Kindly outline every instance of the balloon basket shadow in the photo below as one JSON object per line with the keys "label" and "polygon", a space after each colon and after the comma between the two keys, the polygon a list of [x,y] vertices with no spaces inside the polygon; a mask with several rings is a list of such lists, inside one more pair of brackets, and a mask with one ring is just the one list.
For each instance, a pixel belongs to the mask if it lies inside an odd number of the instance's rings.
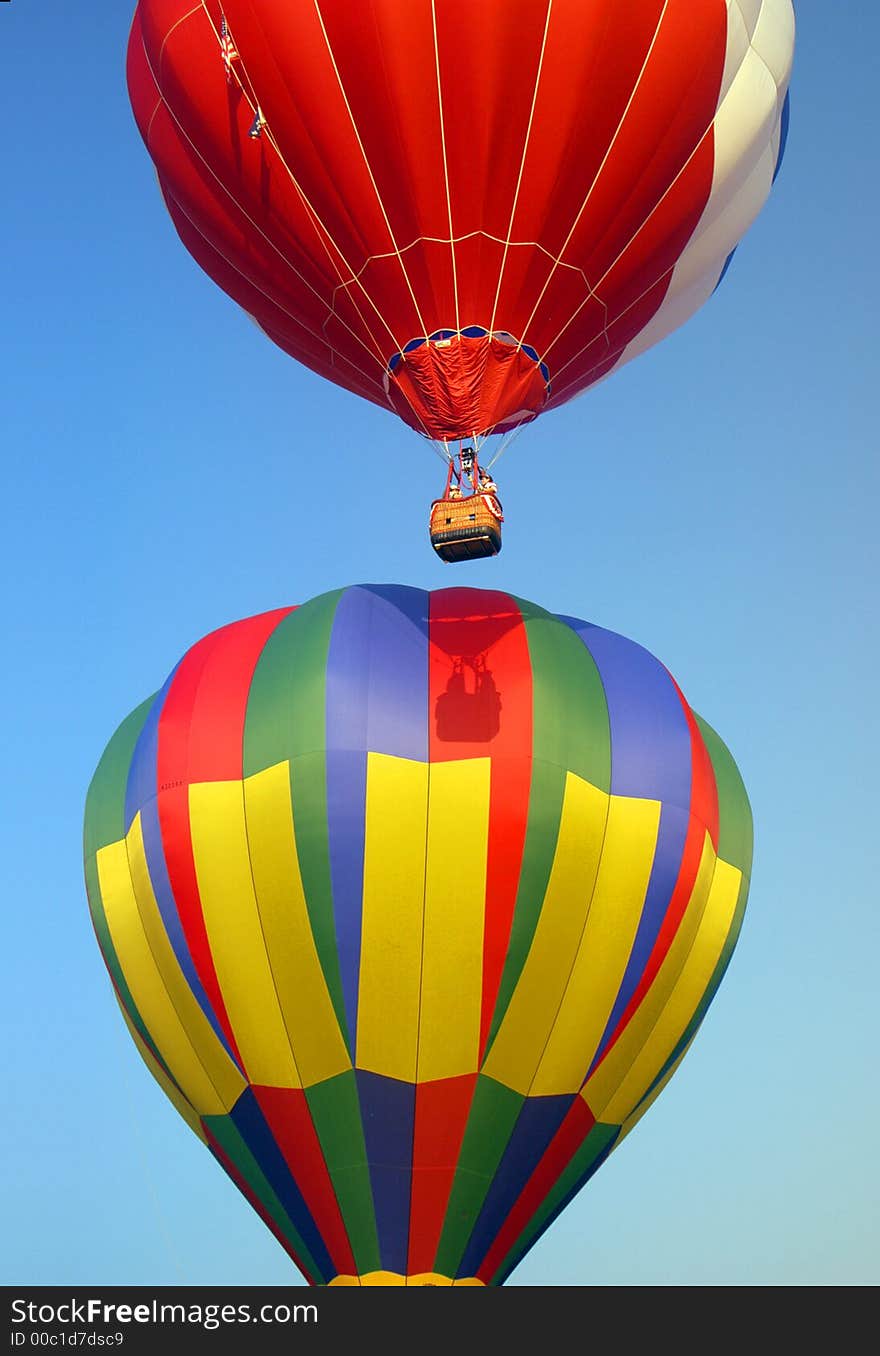
{"label": "balloon basket shadow", "polygon": [[494,556],[501,551],[501,523],[495,507],[488,502],[493,497],[488,495],[471,495],[460,499],[446,498],[435,501],[432,506],[429,525],[431,545],[438,556],[449,563]]}

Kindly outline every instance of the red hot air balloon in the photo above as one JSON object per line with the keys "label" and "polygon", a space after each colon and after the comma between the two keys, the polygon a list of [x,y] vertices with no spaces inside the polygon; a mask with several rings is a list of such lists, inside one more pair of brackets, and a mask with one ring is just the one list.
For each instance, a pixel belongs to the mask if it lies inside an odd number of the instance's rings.
{"label": "red hot air balloon", "polygon": [[742,780],[724,743],[692,710],[663,664],[627,638],[499,592],[364,584],[234,623],[202,639],[183,656],[160,691],[127,717],[107,746],[88,792],[84,869],[96,934],[133,1041],[164,1091],[314,1285],[499,1285],[648,1109],[686,1055],[728,966],[742,924],[751,870],[752,820]]}
{"label": "red hot air balloon", "polygon": [[178,234],[199,264],[289,354],[329,380],[394,411],[417,431],[442,444],[510,430],[581,393],[680,325],[707,299],[768,194],[784,148],[794,28],[791,0],[359,0],[139,0],[128,49],[128,82],[133,109]]}

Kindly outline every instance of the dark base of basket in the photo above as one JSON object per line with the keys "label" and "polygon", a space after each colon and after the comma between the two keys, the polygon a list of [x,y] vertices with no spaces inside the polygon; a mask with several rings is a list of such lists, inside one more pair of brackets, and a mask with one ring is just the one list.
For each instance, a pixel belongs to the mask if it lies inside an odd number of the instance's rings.
{"label": "dark base of basket", "polygon": [[501,532],[488,531],[483,527],[457,529],[455,533],[435,533],[431,535],[431,544],[440,558],[449,563],[497,555],[501,549]]}

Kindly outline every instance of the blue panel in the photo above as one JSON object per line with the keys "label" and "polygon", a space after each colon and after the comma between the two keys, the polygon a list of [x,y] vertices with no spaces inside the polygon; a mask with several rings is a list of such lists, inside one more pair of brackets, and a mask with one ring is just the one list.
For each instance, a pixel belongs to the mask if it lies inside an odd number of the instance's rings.
{"label": "blue panel", "polygon": [[326,665],[326,759],[328,840],[334,916],[344,1003],[350,1031],[356,1031],[357,1023],[363,885],[367,752],[372,751],[427,761],[428,737],[428,690],[427,593],[402,586],[348,588],[341,594],[334,617]]}
{"label": "blue panel", "polygon": [[610,726],[612,794],[652,799],[661,803],[657,842],[643,909],[621,986],[590,1070],[596,1066],[615,1027],[635,991],[662,926],[678,878],[689,825],[692,778],[692,744],[690,728],[680,694],[666,668],[644,648],[615,633],[569,618],[563,618],[581,639],[595,660],[605,691]]}
{"label": "blue panel", "polygon": [[[598,1170],[607,1159],[619,1140],[619,1130],[609,1141],[602,1140],[596,1156],[582,1175],[577,1180],[575,1184],[564,1196],[536,1234],[530,1240],[528,1246],[530,1250],[534,1245],[571,1202],[586,1183]],[[501,1285],[522,1258],[523,1253],[517,1249],[512,1260],[492,1278],[495,1286]],[[610,1127],[595,1127],[604,1131],[610,1130]],[[595,1129],[591,1134],[595,1134]]]}
{"label": "blue panel", "polygon": [[676,806],[664,804],[661,811],[655,855],[642,913],[631,952],[618,994],[587,1076],[595,1069],[618,1022],[637,987],[661,929],[679,875],[690,815]]}
{"label": "blue panel", "polygon": [[616,795],[654,799],[688,809],[691,795],[691,734],[681,698],[668,670],[644,648],[620,635],[572,618],[561,617],[578,635],[594,659],[604,687],[609,717],[611,748],[611,792]]}
{"label": "blue panel", "polygon": [[278,1147],[252,1091],[249,1087],[239,1099],[231,1113],[231,1118],[278,1199],[312,1256],[325,1282],[330,1280],[337,1271],[282,1153]]}
{"label": "blue panel", "polygon": [[187,943],[168,875],[159,821],[157,799],[153,798],[141,807],[141,822],[145,856],[151,884],[163,925],[176,959],[191,991],[220,1042],[232,1061],[241,1068],[232,1050],[199,977]]}
{"label": "blue panel", "polygon": [[728,270],[736,252],[736,248],[734,248],[728,256],[713,290],[713,294],[721,284]]}
{"label": "blue panel", "polygon": [[328,842],[334,918],[341,983],[349,1032],[357,1031],[357,1021],[362,910],[367,752],[334,748],[333,711],[328,700],[328,748],[326,758]]}
{"label": "blue panel", "polygon": [[370,607],[369,650],[365,665],[367,712],[366,749],[425,762],[428,758],[428,635],[429,593],[402,585],[369,585],[357,590],[361,603]]}
{"label": "blue panel", "polygon": [[382,1269],[406,1275],[408,1250],[415,1112],[415,1085],[357,1069],[356,1075],[372,1190]]}
{"label": "blue panel", "polygon": [[783,160],[786,148],[789,130],[790,112],[790,91],[787,91],[782,110],[780,130],[780,145],[772,182],[775,182],[780,170]]}
{"label": "blue panel", "polygon": [[463,336],[477,338],[486,336],[488,332],[485,328],[477,325],[472,325],[464,328],[461,332]]}
{"label": "blue panel", "polygon": [[125,793],[125,828],[127,833],[136,815],[140,812],[145,856],[151,884],[165,931],[175,956],[188,985],[221,1044],[236,1066],[240,1068],[200,980],[186,940],[168,875],[158,815],[157,780],[158,727],[167,694],[177,672],[178,664],[172,672],[155,700],[142,729],[132,756]]}
{"label": "blue panel", "polygon": [[574,1101],[572,1094],[559,1096],[527,1098],[523,1105],[486,1197],[457,1271],[457,1276],[475,1276],[511,1210],[557,1132]]}
{"label": "blue panel", "polygon": [[177,671],[178,665],[172,672],[155,698],[138,737],[130,762],[125,793],[124,823],[126,835],[138,812],[150,800],[155,798],[157,793],[158,741],[158,727],[161,714],[168,691]]}

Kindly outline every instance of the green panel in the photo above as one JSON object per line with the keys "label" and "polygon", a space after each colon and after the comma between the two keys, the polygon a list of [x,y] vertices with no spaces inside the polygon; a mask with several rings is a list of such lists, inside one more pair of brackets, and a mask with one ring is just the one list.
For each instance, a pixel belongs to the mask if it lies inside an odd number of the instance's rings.
{"label": "green panel", "polygon": [[606,700],[598,668],[583,642],[568,625],[531,603],[517,598],[526,630],[532,673],[533,705],[533,764],[526,837],[510,939],[487,1045],[487,1053],[499,1028],[529,952],[539,918],[554,857],[564,795],[566,772],[570,771],[606,793],[610,792],[611,766],[610,727]]}
{"label": "green panel", "polygon": [[747,793],[739,770],[729,750],[715,731],[701,717],[694,713],[697,724],[712,763],[718,791],[719,807],[719,836],[718,857],[739,869],[748,877],[751,871],[753,846],[753,819]]}
{"label": "green panel", "polygon": [[434,1268],[440,1274],[454,1277],[524,1102],[524,1096],[481,1074],[477,1082],[450,1195]]}
{"label": "green panel", "polygon": [[125,794],[131,761],[136,744],[157,694],[154,694],[135,709],[119,726],[107,745],[95,771],[86,796],[84,831],[84,853],[86,857],[94,855],[100,848],[124,839],[126,828],[124,820]]}
{"label": "green panel", "polygon": [[233,1121],[231,1115],[202,1117],[202,1123],[216,1140],[261,1204],[286,1240],[316,1281],[320,1282],[328,1279],[317,1265]]}
{"label": "green panel", "polygon": [[486,1048],[488,1054],[506,1011],[528,955],[537,925],[554,859],[565,789],[566,771],[560,766],[534,761],[532,767],[527,828],[513,919],[508,947]]}
{"label": "green panel", "polygon": [[376,1222],[359,1101],[354,1070],[349,1071],[304,1089],[313,1122],[336,1194],[359,1274],[381,1269]]}
{"label": "green panel", "polygon": [[595,661],[581,639],[568,625],[532,603],[517,598],[525,624],[532,670],[533,696],[533,756],[571,771],[605,793],[610,792],[611,778],[610,726],[604,689]]}
{"label": "green panel", "polygon": [[489,1283],[500,1286],[526,1253],[602,1163],[620,1134],[621,1126],[596,1123],[591,1130],[527,1226],[506,1256]]}
{"label": "green panel", "polygon": [[243,768],[245,777],[306,753],[324,750],[326,746],[325,687],[327,658],[332,627],[341,590],[335,590],[306,603],[283,618],[267,640],[256,666],[249,691],[244,730]]}
{"label": "green panel", "polygon": [[341,589],[306,603],[283,619],[268,639],[255,669],[244,722],[244,777],[289,760],[297,854],[316,949],[334,1009],[351,1054],[353,1045],[347,1026],[335,930],[327,821],[326,762],[326,668],[331,633]]}

